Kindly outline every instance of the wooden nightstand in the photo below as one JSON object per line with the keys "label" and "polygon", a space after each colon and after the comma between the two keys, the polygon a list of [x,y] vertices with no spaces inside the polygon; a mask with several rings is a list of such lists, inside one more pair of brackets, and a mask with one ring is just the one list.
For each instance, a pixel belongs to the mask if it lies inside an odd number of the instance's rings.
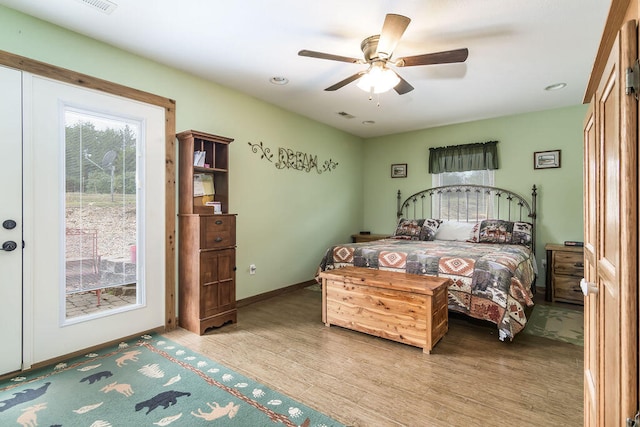
{"label": "wooden nightstand", "polygon": [[375,234],[353,234],[352,236],[351,234],[352,242],[355,243],[366,242],[378,240],[383,239],[390,237],[389,235]]}
{"label": "wooden nightstand", "polygon": [[580,281],[584,276],[584,260],[583,247],[577,246],[567,246],[559,244],[547,244],[545,247],[547,254],[546,285],[545,298],[548,301],[555,301],[579,304],[584,305],[584,297],[580,285]]}

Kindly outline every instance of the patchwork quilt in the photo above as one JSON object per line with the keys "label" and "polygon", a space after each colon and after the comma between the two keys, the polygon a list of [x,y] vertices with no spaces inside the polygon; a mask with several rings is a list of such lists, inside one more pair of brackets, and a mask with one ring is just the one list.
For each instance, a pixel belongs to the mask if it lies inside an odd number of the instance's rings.
{"label": "patchwork quilt", "polygon": [[424,241],[386,239],[371,242],[336,245],[328,248],[319,266],[319,272],[349,266],[353,266],[404,272],[411,274],[437,276],[451,278],[453,283],[448,290],[448,310],[465,314],[471,317],[489,321],[497,325],[500,340],[511,339],[525,327],[527,319],[523,308],[533,305],[531,286],[535,277],[532,255],[529,248],[521,245],[504,244],[471,243],[455,241]]}

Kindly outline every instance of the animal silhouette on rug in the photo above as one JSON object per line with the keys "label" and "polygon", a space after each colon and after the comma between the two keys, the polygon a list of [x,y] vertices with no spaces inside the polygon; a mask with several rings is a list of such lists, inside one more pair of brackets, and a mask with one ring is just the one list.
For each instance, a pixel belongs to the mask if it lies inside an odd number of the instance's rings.
{"label": "animal silhouette on rug", "polygon": [[0,402],[0,412],[4,411],[10,408],[25,402],[31,401],[45,394],[48,388],[51,383],[47,381],[44,385],[36,389],[27,389],[13,394],[14,397],[5,400]]}
{"label": "animal silhouette on rug", "polygon": [[37,412],[47,408],[47,403],[38,403],[38,404],[22,409],[23,414],[18,417],[16,421],[23,427],[35,427],[38,425],[37,420]]}
{"label": "animal silhouette on rug", "polygon": [[102,380],[100,379],[111,377],[113,374],[109,371],[102,371],[88,376],[80,380],[80,382],[83,382],[88,381],[89,384],[94,384],[92,383]]}
{"label": "animal silhouette on rug", "polygon": [[149,413],[160,406],[161,406],[165,409],[177,403],[177,398],[183,396],[191,396],[191,393],[187,392],[181,392],[173,390],[163,392],[145,401],[137,403],[135,406],[135,411],[139,411],[145,407],[149,408],[148,409],[145,415]]}
{"label": "animal silhouette on rug", "polygon": [[191,414],[196,417],[201,418],[207,421],[211,421],[226,416],[230,419],[234,418],[238,412],[240,407],[239,405],[234,405],[233,402],[229,402],[226,406],[222,407],[216,402],[208,403],[207,401],[206,405],[211,409],[211,412],[205,412],[198,408],[198,412],[191,411]]}

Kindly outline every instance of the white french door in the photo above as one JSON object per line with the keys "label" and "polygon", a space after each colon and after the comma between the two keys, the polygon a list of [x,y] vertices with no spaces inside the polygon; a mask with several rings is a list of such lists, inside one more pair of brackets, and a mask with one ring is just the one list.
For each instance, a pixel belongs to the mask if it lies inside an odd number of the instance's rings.
{"label": "white french door", "polygon": [[[24,181],[25,285],[24,360],[26,366],[151,329],[164,326],[165,317],[164,269],[165,249],[164,178],[165,174],[164,109],[159,107],[25,73],[23,80],[24,117]],[[135,205],[135,231],[130,233],[128,244],[135,246],[137,254],[134,276],[136,291],[135,301],[127,306],[78,317],[69,316],[66,301],[69,291],[69,274],[68,249],[69,231],[70,191],[82,192],[90,183],[97,188],[100,182],[85,172],[80,172],[81,184],[72,183],[68,148],[69,113],[100,118],[92,128],[100,127],[99,121],[126,123],[135,129],[134,159],[135,187],[127,196]],[[81,162],[90,161],[98,169],[108,170],[119,161],[112,152],[93,158],[86,147],[77,153]],[[106,260],[94,250],[101,267]],[[114,176],[111,172],[111,195],[113,199]],[[88,207],[100,201],[87,201],[82,205]],[[98,236],[98,252],[101,246],[100,239],[105,239],[104,234]],[[78,185],[81,190],[68,190]],[[102,285],[93,284],[95,290]]]}
{"label": "white french door", "polygon": [[21,72],[0,66],[0,135],[2,135],[0,162],[0,199],[0,322],[0,339],[2,346],[0,353],[0,375],[21,369],[22,355],[22,230],[23,226],[22,215],[22,129],[21,106]]}

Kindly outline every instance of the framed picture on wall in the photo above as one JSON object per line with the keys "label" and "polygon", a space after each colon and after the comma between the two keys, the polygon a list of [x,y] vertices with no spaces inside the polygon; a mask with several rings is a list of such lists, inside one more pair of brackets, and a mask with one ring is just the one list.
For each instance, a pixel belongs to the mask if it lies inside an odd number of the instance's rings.
{"label": "framed picture on wall", "polygon": [[554,150],[550,151],[534,152],[534,169],[560,168],[561,154],[561,150]]}
{"label": "framed picture on wall", "polygon": [[391,177],[394,178],[406,178],[407,176],[407,164],[392,164],[391,167]]}

